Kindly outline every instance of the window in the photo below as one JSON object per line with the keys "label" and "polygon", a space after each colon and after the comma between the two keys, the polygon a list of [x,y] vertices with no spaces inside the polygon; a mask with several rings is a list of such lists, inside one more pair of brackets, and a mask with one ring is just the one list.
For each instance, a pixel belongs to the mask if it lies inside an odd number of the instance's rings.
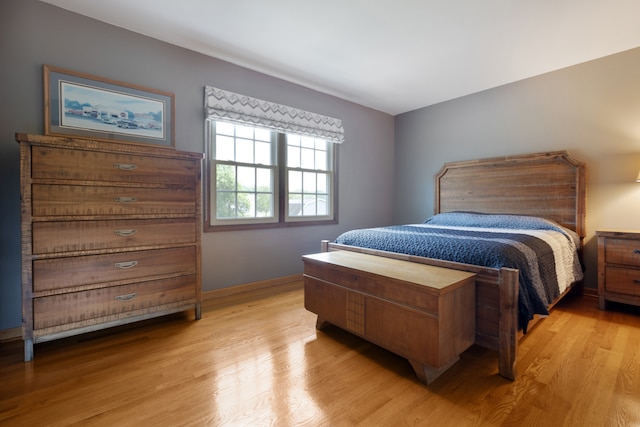
{"label": "window", "polygon": [[215,198],[212,211],[214,219],[213,224],[220,222],[251,219],[255,222],[275,222],[277,209],[275,203],[277,176],[274,132],[268,130],[217,121],[209,123],[212,127],[213,145],[209,152],[214,154],[212,168],[211,187],[215,189]]}
{"label": "window", "polygon": [[336,160],[334,144],[318,137],[278,131],[219,120],[207,120],[208,179],[206,187],[207,199],[205,229],[211,231],[230,229],[335,223],[337,216],[335,197],[335,168]]}
{"label": "window", "polygon": [[206,141],[205,145],[206,173],[204,193],[205,231],[232,229],[337,223],[337,145],[344,141],[342,120],[206,86],[205,91]]}
{"label": "window", "polygon": [[287,134],[286,139],[287,148],[286,152],[287,196],[287,218],[290,222],[300,218],[305,219],[309,217],[321,217],[330,215],[331,195],[330,187],[333,180],[331,174],[332,165],[330,161],[332,157],[331,146],[326,140],[307,136]]}

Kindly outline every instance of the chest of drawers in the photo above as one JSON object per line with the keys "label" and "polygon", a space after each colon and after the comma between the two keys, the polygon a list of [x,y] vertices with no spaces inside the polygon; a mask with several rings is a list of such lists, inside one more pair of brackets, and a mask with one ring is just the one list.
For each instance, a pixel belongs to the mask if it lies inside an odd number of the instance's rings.
{"label": "chest of drawers", "polygon": [[640,232],[622,231],[596,231],[598,242],[598,285],[599,305],[600,309],[606,309],[606,301],[612,301],[629,304],[640,305]]}
{"label": "chest of drawers", "polygon": [[20,148],[21,178],[23,336],[26,362],[33,359],[33,344],[181,311],[193,309],[197,320],[201,315],[201,168],[202,154],[183,152],[160,147],[104,142],[87,139],[16,134]]}

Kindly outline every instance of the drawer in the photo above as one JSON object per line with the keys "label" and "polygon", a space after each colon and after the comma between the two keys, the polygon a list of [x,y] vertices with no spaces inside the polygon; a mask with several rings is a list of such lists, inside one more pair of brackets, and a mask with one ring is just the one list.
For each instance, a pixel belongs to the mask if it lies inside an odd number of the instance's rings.
{"label": "drawer", "polygon": [[605,240],[605,262],[608,263],[619,264],[633,266],[640,266],[640,241],[636,240],[607,238]]}
{"label": "drawer", "polygon": [[196,211],[196,188],[153,188],[82,186],[66,185],[50,185],[34,184],[32,188],[32,213],[33,217],[44,216],[103,216],[126,215],[173,214],[194,215]]}
{"label": "drawer", "polygon": [[173,184],[195,186],[195,173],[196,163],[192,160],[143,156],[130,154],[65,149],[34,146],[32,150],[32,178],[39,179],[105,181],[134,183],[138,182],[164,184]]}
{"label": "drawer", "polygon": [[640,270],[611,267],[606,267],[605,272],[605,287],[607,292],[621,293],[622,294],[640,296]]}
{"label": "drawer", "polygon": [[119,283],[133,282],[166,275],[196,274],[196,247],[185,247],[142,251],[135,251],[112,254],[72,257],[37,260],[33,262],[33,284],[34,292],[58,290],[73,287],[109,283]]}
{"label": "drawer", "polygon": [[123,248],[142,246],[183,244],[196,242],[196,226],[194,218],[179,218],[177,219],[140,220],[94,221],[72,221],[38,222],[32,224],[33,254],[42,254]]}
{"label": "drawer", "polygon": [[196,275],[180,277],[91,290],[37,298],[33,300],[34,322],[34,329],[39,329],[102,318],[126,313],[130,315],[138,314],[142,311],[152,312],[154,307],[185,302],[196,299]]}

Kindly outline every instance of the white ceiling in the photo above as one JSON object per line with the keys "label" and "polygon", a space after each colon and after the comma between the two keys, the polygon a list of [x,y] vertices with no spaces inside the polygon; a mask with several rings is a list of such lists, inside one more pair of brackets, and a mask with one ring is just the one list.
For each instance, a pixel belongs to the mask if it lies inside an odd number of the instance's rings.
{"label": "white ceiling", "polygon": [[640,0],[630,0],[308,0],[40,0],[47,3],[179,46],[217,58],[394,115],[591,60],[640,46]]}

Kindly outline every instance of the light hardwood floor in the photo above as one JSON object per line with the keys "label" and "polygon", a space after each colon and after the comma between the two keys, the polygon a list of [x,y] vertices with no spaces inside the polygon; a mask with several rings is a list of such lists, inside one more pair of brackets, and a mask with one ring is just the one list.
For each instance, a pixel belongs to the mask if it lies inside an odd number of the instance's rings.
{"label": "light hardwood floor", "polygon": [[303,308],[303,293],[298,282],[295,290],[257,298],[229,297],[222,301],[205,301],[202,321],[193,321],[193,314],[177,315],[127,327],[36,345],[34,362],[24,364],[21,341],[0,344],[0,425],[23,426],[355,426],[640,426],[640,310],[626,306],[616,306],[609,311],[598,311],[596,298],[570,296],[561,303],[521,341],[518,360],[519,377],[513,383],[497,375],[497,353],[474,346],[463,354],[460,361],[428,387],[418,382],[408,361],[336,328],[315,331],[315,316]]}

